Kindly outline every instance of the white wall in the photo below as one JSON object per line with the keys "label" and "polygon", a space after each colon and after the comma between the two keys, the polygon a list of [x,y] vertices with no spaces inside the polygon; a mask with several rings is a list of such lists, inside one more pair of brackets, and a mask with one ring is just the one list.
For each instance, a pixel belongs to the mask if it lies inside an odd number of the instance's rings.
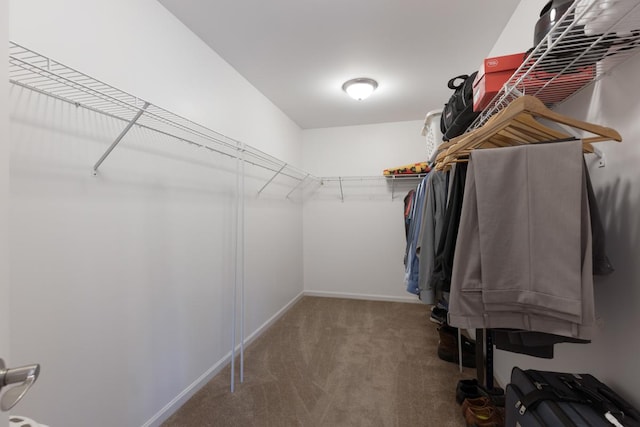
{"label": "white wall", "polygon": [[[403,283],[403,258],[405,247],[403,219],[403,197],[411,186],[416,187],[417,181],[397,185],[394,190],[388,182],[379,179],[370,181],[343,181],[343,203],[338,182],[327,182],[306,198],[304,208],[304,263],[305,291],[323,295],[347,296],[415,301],[416,297],[406,292]],[[422,120],[371,125],[303,130],[304,169],[317,176],[381,176],[383,169],[426,160],[426,143],[421,134]]]}
{"label": "white wall", "polygon": [[539,19],[539,13],[549,0],[521,0],[521,1],[503,30],[496,43],[489,53],[488,57],[507,55],[521,52],[525,52],[530,48],[534,47],[534,30],[536,21]]}
{"label": "white wall", "polygon": [[[7,61],[0,68],[0,107],[0,357],[10,364],[9,353],[9,295],[10,291],[9,280],[8,225],[9,187],[9,146],[7,84]],[[9,8],[8,1],[0,0],[0,41],[5,46],[8,39],[8,16]],[[6,414],[0,413],[0,424],[6,425],[8,422]],[[7,55],[7,49],[2,49],[3,54]]]}
{"label": "white wall", "polygon": [[54,58],[61,62],[157,105],[189,118],[233,138],[241,140],[293,164],[300,163],[301,148],[290,141],[299,139],[299,128],[230,66],[184,26],[155,0],[117,1],[89,0],[65,0],[58,2],[35,0],[15,1],[11,2],[10,36],[13,41]]}
{"label": "white wall", "polygon": [[[124,124],[16,86],[10,88],[11,154],[11,262],[12,362],[41,362],[43,375],[16,412],[54,426],[126,426],[155,425],[180,403],[181,393],[214,371],[230,352],[235,212],[235,162],[147,132],[134,129],[106,161],[95,178],[90,168],[122,128]],[[113,85],[298,165],[301,161],[301,130],[154,0],[65,1],[23,0],[11,2],[10,39]],[[302,206],[284,198],[292,184],[280,177],[258,198],[255,193],[273,173],[247,166],[246,262],[247,336],[302,292]]]}
{"label": "white wall", "polygon": [[[606,232],[608,254],[616,270],[612,275],[605,277],[595,277],[595,298],[597,325],[592,343],[587,345],[563,344],[555,346],[555,359],[547,360],[499,351],[495,353],[495,373],[501,385],[508,383],[512,367],[530,368],[574,372],[588,372],[594,374],[640,408],[640,395],[637,385],[640,380],[640,372],[637,368],[636,360],[640,350],[640,341],[636,339],[635,332],[640,326],[640,266],[636,261],[640,252],[640,230],[636,214],[640,209],[640,191],[637,184],[640,180],[640,150],[636,142],[640,139],[640,124],[637,119],[640,114],[640,89],[630,82],[634,81],[640,70],[640,56],[637,55],[601,81],[581,92],[555,109],[560,112],[576,118],[615,128],[623,137],[623,143],[607,142],[599,143],[598,147],[606,154],[606,168],[598,168],[594,158],[588,156],[588,162],[595,191]],[[512,42],[518,37],[515,31],[508,34]],[[521,28],[529,28],[529,23],[523,20]],[[523,0],[520,7],[526,7],[527,0]]]}

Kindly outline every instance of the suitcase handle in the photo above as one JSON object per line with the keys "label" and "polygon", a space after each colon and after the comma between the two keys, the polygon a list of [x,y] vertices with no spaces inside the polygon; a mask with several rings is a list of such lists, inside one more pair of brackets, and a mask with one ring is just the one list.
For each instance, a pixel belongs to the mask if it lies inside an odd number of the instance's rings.
{"label": "suitcase handle", "polygon": [[562,381],[567,387],[573,391],[586,397],[586,403],[596,407],[602,412],[607,420],[616,427],[623,427],[619,420],[620,419],[624,419],[625,415],[624,412],[602,394],[601,389],[598,390],[599,394],[582,385],[580,382],[575,379],[570,379],[564,376],[558,376],[558,379]]}
{"label": "suitcase handle", "polygon": [[637,410],[621,397],[614,392],[608,389],[603,387],[599,387],[596,391],[603,396],[615,405],[625,413],[625,416],[628,416],[637,421],[640,421],[640,412]]}

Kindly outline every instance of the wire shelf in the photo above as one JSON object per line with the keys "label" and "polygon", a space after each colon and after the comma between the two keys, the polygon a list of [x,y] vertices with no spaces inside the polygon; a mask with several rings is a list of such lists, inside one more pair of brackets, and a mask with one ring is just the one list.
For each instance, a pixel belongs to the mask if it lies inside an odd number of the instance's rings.
{"label": "wire shelf", "polygon": [[481,127],[489,118],[505,108],[509,103],[522,95],[533,95],[550,107],[565,100],[585,87],[607,75],[612,69],[640,51],[640,3],[636,0],[576,0],[529,54],[522,64],[469,128],[470,131]]}
{"label": "wire shelf", "polygon": [[383,186],[387,191],[390,187],[391,193],[391,201],[396,200],[396,191],[408,188],[415,188],[418,181],[424,179],[429,173],[419,173],[415,174],[383,175],[355,176],[324,176],[320,178],[320,186],[330,186],[339,189],[340,199],[343,203],[345,200],[345,190],[351,194],[354,187],[367,188],[372,188],[375,186]]}
{"label": "wire shelf", "polygon": [[346,182],[379,181],[380,182],[397,180],[398,181],[407,181],[421,179],[428,175],[425,173],[421,173],[419,174],[410,174],[388,175],[379,175],[357,176],[324,176],[319,179],[323,182],[335,182],[339,181]]}
{"label": "wire shelf", "polygon": [[[149,129],[175,139],[216,153],[234,158],[241,158],[247,163],[276,172],[272,179],[279,175],[288,177],[299,182],[317,178],[258,149],[243,143],[141,99],[13,42],[9,42],[9,81],[14,84],[128,123],[133,126]],[[127,128],[114,144],[127,132]],[[101,164],[100,160],[94,170]]]}

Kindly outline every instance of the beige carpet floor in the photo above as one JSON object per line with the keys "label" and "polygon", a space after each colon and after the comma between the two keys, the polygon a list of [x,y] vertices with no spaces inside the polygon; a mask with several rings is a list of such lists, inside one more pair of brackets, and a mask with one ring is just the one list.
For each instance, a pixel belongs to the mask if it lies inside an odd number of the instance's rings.
{"label": "beige carpet floor", "polygon": [[474,378],[475,370],[466,368],[461,375],[457,365],[442,361],[437,357],[438,335],[435,324],[429,321],[429,309],[426,305],[311,297],[304,297],[245,350],[245,382],[237,385],[235,393],[229,391],[230,366],[224,369],[164,423],[164,427],[238,426],[309,427],[393,426],[420,427],[458,427],[466,425],[455,400],[455,386],[460,378]]}

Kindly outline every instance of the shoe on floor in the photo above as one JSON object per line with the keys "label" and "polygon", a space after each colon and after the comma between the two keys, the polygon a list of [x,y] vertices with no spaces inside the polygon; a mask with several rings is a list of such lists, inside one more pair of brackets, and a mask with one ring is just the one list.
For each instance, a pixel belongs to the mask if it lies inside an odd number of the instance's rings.
{"label": "shoe on floor", "polygon": [[429,320],[439,325],[446,324],[448,311],[444,308],[434,307],[431,311],[430,318]]}
{"label": "shoe on floor", "polygon": [[[458,353],[458,338],[457,329],[444,324],[438,329],[440,339],[437,352],[439,358],[445,361],[457,364],[459,360]],[[462,365],[466,367],[475,368],[476,366],[475,355],[475,343],[465,336],[463,334],[462,339]]]}
{"label": "shoe on floor", "polygon": [[432,311],[436,308],[445,309],[443,310],[448,310],[448,303],[447,301],[443,299],[439,299],[437,303],[433,306],[431,307],[431,311]]}
{"label": "shoe on floor", "polygon": [[[452,363],[459,364],[458,349],[457,345],[446,345],[441,342],[438,347],[437,354],[440,359]],[[475,356],[475,352],[469,352],[463,350],[462,357],[462,366],[470,368],[476,368]]]}
{"label": "shoe on floor", "polygon": [[456,402],[461,405],[465,399],[472,399],[481,397],[482,395],[480,392],[479,385],[477,379],[467,379],[458,381],[456,388]]}
{"label": "shoe on floor", "polygon": [[468,427],[504,427],[504,418],[501,410],[491,406],[482,407],[476,408],[471,406],[466,409],[466,411],[464,415],[466,423]]}
{"label": "shoe on floor", "polygon": [[490,398],[485,396],[481,396],[476,398],[466,398],[463,402],[461,406],[462,415],[466,414],[468,408],[473,407],[471,408],[477,409],[487,407],[495,407],[495,406]]}
{"label": "shoe on floor", "polygon": [[501,408],[504,408],[505,404],[505,394],[504,389],[498,387],[494,387],[493,389],[488,390],[483,388],[483,389],[491,400],[494,406]]}

